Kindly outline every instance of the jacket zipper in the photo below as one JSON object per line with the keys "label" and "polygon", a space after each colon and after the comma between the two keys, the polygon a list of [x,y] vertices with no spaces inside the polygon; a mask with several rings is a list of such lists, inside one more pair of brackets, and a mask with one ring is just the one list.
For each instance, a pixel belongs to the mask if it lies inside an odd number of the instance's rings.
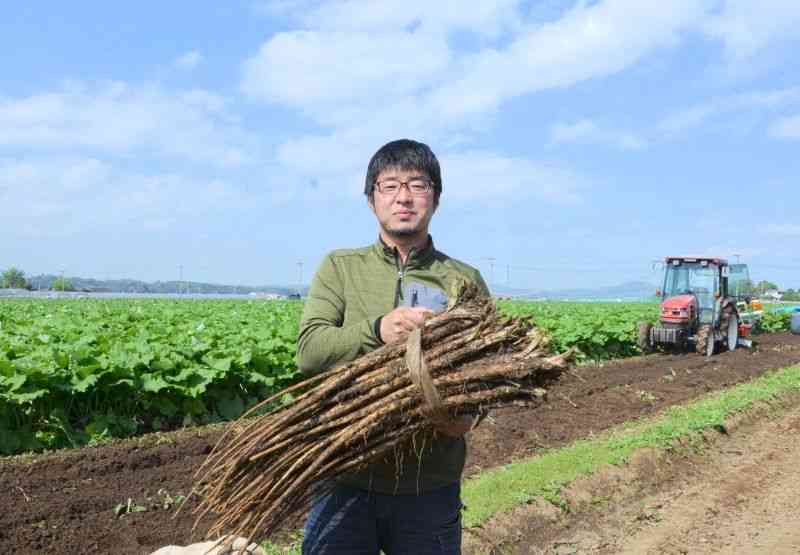
{"label": "jacket zipper", "polygon": [[395,246],[394,251],[395,260],[397,271],[397,279],[395,292],[394,307],[397,308],[403,299],[402,286],[408,264],[415,253],[415,247],[411,248],[406,259],[405,263],[401,263],[398,249]]}

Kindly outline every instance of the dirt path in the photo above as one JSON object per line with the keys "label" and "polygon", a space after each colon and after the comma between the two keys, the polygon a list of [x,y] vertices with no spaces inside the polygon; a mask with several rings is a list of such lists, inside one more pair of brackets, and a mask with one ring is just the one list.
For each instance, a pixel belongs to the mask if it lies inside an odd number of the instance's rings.
{"label": "dirt path", "polygon": [[797,555],[800,551],[800,441],[800,406],[796,405],[777,420],[764,420],[736,431],[733,436],[722,440],[699,459],[685,461],[680,476],[661,491],[609,507],[597,514],[580,517],[563,532],[539,547],[524,537],[502,551],[507,553],[606,554],[634,555],[713,554],[737,555],[742,554]]}
{"label": "dirt path", "polygon": [[628,554],[695,553],[699,554],[716,553],[734,554],[745,553],[800,554],[800,442],[796,441],[800,435],[800,407],[777,422],[769,422],[742,437],[727,444],[725,451],[710,459],[695,482],[651,501],[651,506],[658,507],[655,513],[657,522],[635,529],[611,550],[615,553]]}
{"label": "dirt path", "polygon": [[[185,544],[203,536],[204,523],[192,537],[192,502],[177,519],[171,519],[167,499],[190,491],[193,475],[216,441],[219,430],[199,429],[173,434],[156,435],[110,445],[23,458],[0,458],[0,553],[46,553],[54,555],[84,553],[145,555],[167,544]],[[548,398],[529,407],[498,411],[471,435],[467,474],[504,464],[516,458],[534,455],[542,449],[560,446],[626,421],[653,414],[671,405],[683,403],[704,394],[755,378],[770,370],[800,363],[800,335],[773,334],[760,338],[760,348],[754,352],[741,350],[707,359],[697,355],[652,355],[602,365],[580,367],[549,386]],[[116,516],[113,508],[130,500],[145,511]],[[528,545],[543,545],[536,536]],[[286,523],[291,528],[298,523]]]}

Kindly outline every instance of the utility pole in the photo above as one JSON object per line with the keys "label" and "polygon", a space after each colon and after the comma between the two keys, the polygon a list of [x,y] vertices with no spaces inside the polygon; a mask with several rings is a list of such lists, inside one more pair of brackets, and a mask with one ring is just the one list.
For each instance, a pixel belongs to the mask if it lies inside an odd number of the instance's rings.
{"label": "utility pole", "polygon": [[494,257],[485,257],[485,260],[489,261],[490,267],[490,285],[494,283],[494,265],[496,258]]}
{"label": "utility pole", "polygon": [[303,282],[303,263],[302,261],[298,261],[297,263],[299,275],[298,284],[298,289],[297,291],[299,295],[302,295],[301,291]]}

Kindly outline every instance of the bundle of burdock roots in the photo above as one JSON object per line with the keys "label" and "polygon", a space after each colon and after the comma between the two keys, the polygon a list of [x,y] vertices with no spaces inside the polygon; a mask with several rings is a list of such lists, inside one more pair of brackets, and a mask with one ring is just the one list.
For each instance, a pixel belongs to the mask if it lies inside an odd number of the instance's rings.
{"label": "bundle of burdock roots", "polygon": [[[451,308],[431,317],[403,343],[388,345],[341,366],[315,376],[260,404],[228,429],[197,474],[195,491],[202,499],[195,511],[198,521],[211,514],[217,518],[208,533],[213,537],[231,533],[259,541],[269,537],[286,522],[297,522],[298,513],[308,508],[312,497],[331,485],[336,477],[405,447],[422,432],[431,434],[438,422],[464,414],[475,414],[490,409],[533,401],[532,386],[542,374],[554,378],[566,367],[571,352],[549,356],[544,335],[527,320],[502,317],[491,299],[480,296],[476,287],[465,286]],[[287,392],[297,394],[294,400],[260,416],[253,416],[276,402]]]}

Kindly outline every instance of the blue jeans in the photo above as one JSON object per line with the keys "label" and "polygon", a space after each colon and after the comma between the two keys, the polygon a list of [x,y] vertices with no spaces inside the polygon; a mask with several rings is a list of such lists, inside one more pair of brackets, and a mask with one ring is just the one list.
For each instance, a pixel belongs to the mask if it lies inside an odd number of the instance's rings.
{"label": "blue jeans", "polygon": [[305,525],[305,534],[302,550],[302,555],[377,555],[381,550],[387,555],[425,555],[434,554],[461,555],[461,515],[460,484],[456,484],[418,495],[387,495],[344,486],[336,486],[331,492],[316,498]]}

